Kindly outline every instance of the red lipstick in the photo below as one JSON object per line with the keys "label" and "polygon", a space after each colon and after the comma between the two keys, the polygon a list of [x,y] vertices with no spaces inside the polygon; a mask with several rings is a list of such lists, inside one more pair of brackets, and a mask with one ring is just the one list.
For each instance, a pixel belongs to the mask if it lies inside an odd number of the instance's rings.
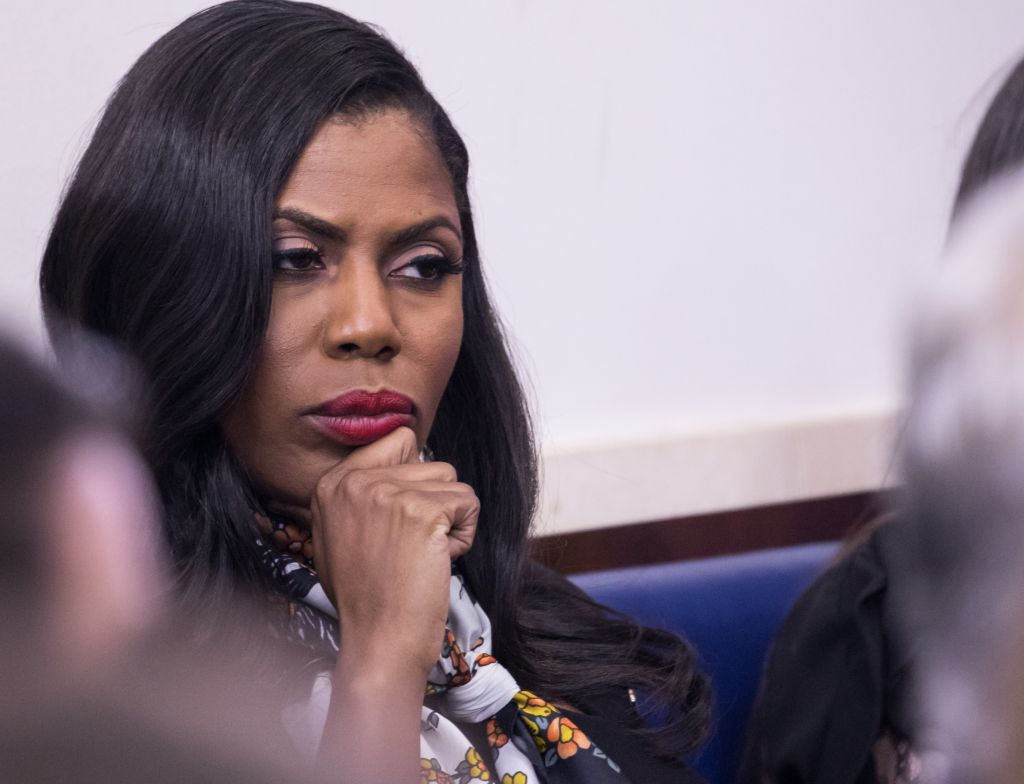
{"label": "red lipstick", "polygon": [[348,446],[360,446],[376,441],[401,426],[410,426],[413,421],[414,402],[409,398],[399,393],[385,390],[374,392],[356,390],[344,394],[313,409],[309,414],[317,427],[336,440]]}

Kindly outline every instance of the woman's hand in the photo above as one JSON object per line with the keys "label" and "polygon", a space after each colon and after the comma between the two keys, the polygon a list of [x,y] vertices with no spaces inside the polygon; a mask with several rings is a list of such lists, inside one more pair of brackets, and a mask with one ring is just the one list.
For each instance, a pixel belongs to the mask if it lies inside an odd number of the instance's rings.
{"label": "woman's hand", "polygon": [[454,467],[442,462],[421,463],[414,432],[401,427],[385,437],[354,452],[319,479],[308,513],[316,567],[323,587],[337,609],[341,631],[341,652],[336,666],[330,712],[321,745],[320,765],[326,771],[344,771],[357,781],[418,781],[419,719],[426,679],[440,653],[448,607],[451,560],[467,552],[474,540],[480,504],[472,488],[458,481]]}
{"label": "woman's hand", "polygon": [[338,611],[344,648],[361,656],[382,657],[425,678],[439,655],[447,615],[451,560],[466,553],[474,540],[480,504],[472,488],[458,481],[454,467],[444,462],[421,463],[414,432],[404,427],[356,451],[324,475],[318,483],[310,507],[315,562],[323,587]]}

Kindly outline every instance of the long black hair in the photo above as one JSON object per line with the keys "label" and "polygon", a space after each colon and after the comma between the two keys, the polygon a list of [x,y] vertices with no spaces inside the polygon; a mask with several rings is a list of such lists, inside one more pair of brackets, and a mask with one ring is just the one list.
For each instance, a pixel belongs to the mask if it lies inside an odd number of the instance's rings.
{"label": "long black hair", "polygon": [[691,749],[699,742],[707,725],[708,689],[685,642],[664,632],[639,627],[592,602],[563,579],[530,562],[525,551],[537,493],[537,462],[527,406],[482,277],[467,188],[468,154],[460,136],[407,59],[378,30],[322,6],[278,0],[236,0],[199,12],[163,36],[140,58],[118,86],[64,197],[41,266],[41,288],[49,325],[56,315],[122,341],[145,369],[152,391],[152,425],[146,449],[165,503],[167,534],[186,600],[229,590],[251,592],[268,589],[253,548],[252,492],[221,434],[217,421],[246,385],[263,338],[271,300],[271,218],[277,196],[312,134],[330,115],[363,115],[385,108],[405,109],[430,133],[452,178],[464,236],[464,339],[429,439],[434,455],[455,465],[461,480],[475,487],[483,512],[476,542],[464,561],[466,575],[492,620],[498,655],[525,687],[579,706],[614,684],[642,689],[669,710],[671,720],[656,735],[658,748]]}

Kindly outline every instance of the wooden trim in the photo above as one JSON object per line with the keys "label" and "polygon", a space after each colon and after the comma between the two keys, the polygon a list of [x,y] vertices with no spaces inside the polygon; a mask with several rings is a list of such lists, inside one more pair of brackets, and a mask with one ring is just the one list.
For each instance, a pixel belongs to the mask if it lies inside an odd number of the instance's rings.
{"label": "wooden trim", "polygon": [[822,541],[834,541],[848,536],[880,514],[884,507],[884,495],[877,493],[855,493],[751,508],[538,537],[532,541],[532,556],[541,562],[565,574],[715,556]]}

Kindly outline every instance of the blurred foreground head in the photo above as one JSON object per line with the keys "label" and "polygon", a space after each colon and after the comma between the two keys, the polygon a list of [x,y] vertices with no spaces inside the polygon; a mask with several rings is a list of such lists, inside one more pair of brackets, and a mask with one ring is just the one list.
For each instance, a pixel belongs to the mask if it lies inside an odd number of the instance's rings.
{"label": "blurred foreground head", "polygon": [[159,546],[155,497],[148,474],[114,412],[128,405],[103,393],[104,384],[115,377],[127,382],[124,365],[114,365],[111,356],[102,360],[98,344],[69,364],[62,379],[13,344],[0,343],[0,482],[0,493],[5,509],[1,524],[4,547],[0,549],[0,587],[6,600],[0,607],[5,646],[23,645],[34,650],[33,660],[52,659],[62,672],[73,669],[79,677],[143,633],[161,611],[166,569]]}
{"label": "blurred foreground head", "polygon": [[4,784],[50,781],[101,782],[262,782],[313,781],[312,772],[302,769],[279,724],[284,687],[272,693],[244,663],[243,654],[224,645],[199,649],[185,630],[192,619],[176,617],[163,597],[169,588],[153,489],[145,467],[119,423],[130,403],[110,385],[131,390],[130,375],[103,350],[83,350],[65,364],[61,378],[14,345],[0,343],[0,497],[4,504],[0,574],[0,759]]}
{"label": "blurred foreground head", "polygon": [[1018,781],[1024,753],[1024,567],[1024,172],[997,181],[962,207],[953,229],[944,266],[915,323],[910,385],[910,405],[903,460],[910,514],[904,530],[907,577],[904,600],[908,629],[921,642],[922,745],[941,751],[948,767],[939,780],[953,782]]}

